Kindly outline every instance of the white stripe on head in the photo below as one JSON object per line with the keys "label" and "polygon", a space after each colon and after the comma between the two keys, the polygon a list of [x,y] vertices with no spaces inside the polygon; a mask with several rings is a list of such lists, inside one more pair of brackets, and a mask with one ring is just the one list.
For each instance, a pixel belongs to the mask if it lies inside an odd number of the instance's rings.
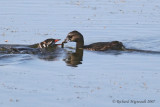
{"label": "white stripe on head", "polygon": [[40,42],[38,46],[40,48],[42,48]]}
{"label": "white stripe on head", "polygon": [[44,48],[46,47],[46,44],[43,44]]}
{"label": "white stripe on head", "polygon": [[47,46],[52,45],[52,41],[51,40],[48,44],[49,45]]}

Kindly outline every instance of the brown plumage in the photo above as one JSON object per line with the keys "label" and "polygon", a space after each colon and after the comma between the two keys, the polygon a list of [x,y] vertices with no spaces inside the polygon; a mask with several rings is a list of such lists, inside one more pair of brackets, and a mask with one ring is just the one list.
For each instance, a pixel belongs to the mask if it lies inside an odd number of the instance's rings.
{"label": "brown plumage", "polygon": [[121,42],[117,41],[114,41],[110,42],[99,42],[88,45],[86,45],[82,48],[90,50],[97,51],[111,50],[123,50],[124,48],[123,44]]}
{"label": "brown plumage", "polygon": [[84,47],[84,41],[83,36],[80,32],[76,31],[73,31],[69,33],[66,38],[62,44],[65,43],[69,42],[67,41],[76,42],[76,48],[80,49],[81,48],[90,50],[94,51],[98,51],[113,50],[125,50],[125,49],[124,45],[120,42],[119,41],[105,42],[101,42],[93,43],[89,45],[85,45]]}

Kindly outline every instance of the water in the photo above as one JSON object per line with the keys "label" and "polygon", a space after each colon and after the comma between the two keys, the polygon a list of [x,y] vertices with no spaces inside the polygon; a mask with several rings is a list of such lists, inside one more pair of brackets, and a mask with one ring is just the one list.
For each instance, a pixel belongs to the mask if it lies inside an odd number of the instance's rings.
{"label": "water", "polygon": [[[123,106],[156,107],[160,104],[160,87],[159,82],[160,72],[160,61],[159,54],[134,53],[120,52],[95,52],[84,50],[83,53],[83,61],[77,62],[82,64],[72,66],[67,61],[68,55],[76,50],[66,48],[64,49],[58,48],[58,54],[41,55],[21,54],[0,54],[0,106],[5,107],[21,107],[36,106],[40,107],[67,106],[90,107]],[[160,29],[160,6],[158,5],[160,1],[156,0],[86,0],[60,0],[44,0],[0,0],[0,44],[32,44],[40,42],[48,38],[64,39],[69,32],[73,30],[79,30],[84,36],[85,44],[91,44],[89,43],[117,40],[122,41],[127,48],[133,48],[157,51],[160,51]],[[127,103],[128,100],[142,101],[145,100],[152,100],[152,102],[140,103],[135,104],[131,102]],[[75,47],[75,43],[70,43],[65,46]]]}

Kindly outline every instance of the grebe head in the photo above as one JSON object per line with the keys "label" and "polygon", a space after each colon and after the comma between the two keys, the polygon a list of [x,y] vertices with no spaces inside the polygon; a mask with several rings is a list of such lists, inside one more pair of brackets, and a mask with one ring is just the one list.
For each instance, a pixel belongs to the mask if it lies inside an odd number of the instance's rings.
{"label": "grebe head", "polygon": [[64,42],[65,43],[69,42],[67,41],[74,42],[84,42],[83,37],[81,33],[77,31],[73,31],[69,33],[68,34]]}

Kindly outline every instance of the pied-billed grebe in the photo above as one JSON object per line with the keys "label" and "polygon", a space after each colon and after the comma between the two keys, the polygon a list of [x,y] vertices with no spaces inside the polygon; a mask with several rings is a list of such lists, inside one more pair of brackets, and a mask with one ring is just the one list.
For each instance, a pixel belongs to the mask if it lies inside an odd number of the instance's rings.
{"label": "pied-billed grebe", "polygon": [[[76,48],[79,49],[81,48],[90,50],[94,51],[98,51],[113,50],[123,50],[125,49],[124,45],[120,42],[119,41],[105,42],[99,42],[88,45],[84,45],[84,41],[83,36],[80,32],[77,31],[73,31],[69,33],[66,38],[62,43],[63,44],[63,43],[67,43],[68,41],[75,42],[76,42]],[[61,46],[63,47],[63,45]]]}
{"label": "pied-billed grebe", "polygon": [[55,39],[49,38],[51,39],[47,39],[42,42],[32,45],[31,45],[28,47],[35,48],[45,48],[54,47],[60,44],[54,44],[60,40],[61,39]]}
{"label": "pied-billed grebe", "polygon": [[36,44],[30,45],[25,45],[9,44],[0,44],[0,53],[12,54],[16,54],[21,53],[21,54],[36,53],[34,54],[42,52],[42,50],[43,48],[45,52],[45,49],[47,52],[47,49],[54,49],[58,46],[56,45],[61,45],[59,44],[55,44],[56,42],[60,40],[61,39],[55,39],[49,38],[51,39],[47,39],[42,42]]}
{"label": "pied-billed grebe", "polygon": [[62,43],[62,49],[64,45],[64,43],[65,43],[69,42],[67,41],[76,42],[76,49],[86,49],[94,51],[99,51],[114,50],[118,50],[132,52],[138,52],[145,53],[156,54],[160,54],[160,52],[159,51],[145,50],[136,49],[132,49],[124,48],[126,47],[122,44],[123,43],[118,41],[106,42],[101,42],[93,43],[89,45],[84,45],[84,41],[83,36],[80,32],[76,31],[73,31],[69,33],[66,38]]}

